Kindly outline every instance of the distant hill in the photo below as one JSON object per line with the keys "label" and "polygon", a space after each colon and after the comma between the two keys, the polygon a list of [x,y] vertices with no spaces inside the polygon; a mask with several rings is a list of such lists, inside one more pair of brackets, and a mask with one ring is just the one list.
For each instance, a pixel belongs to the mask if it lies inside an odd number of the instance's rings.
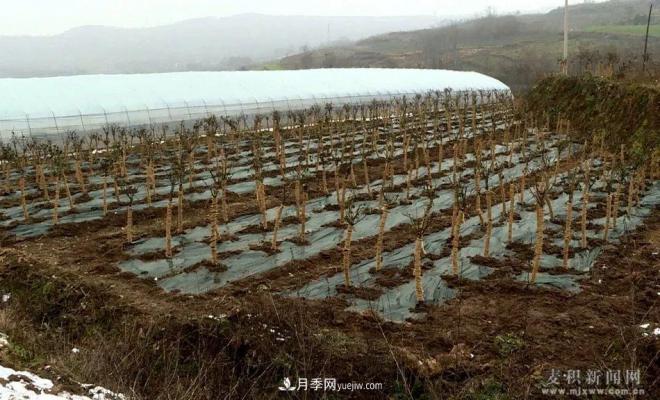
{"label": "distant hill", "polygon": [[438,18],[427,16],[395,17],[334,17],[274,16],[254,14],[245,14],[230,17],[193,19],[173,24],[149,28],[129,29],[100,26],[87,26],[73,29],[55,36],[0,36],[0,77],[46,76],[95,73],[127,73],[201,70],[237,69],[251,64],[300,52],[302,47],[314,48],[329,42],[347,42],[386,32],[411,30],[436,26],[444,22]]}
{"label": "distant hill", "polygon": [[[494,76],[518,90],[523,90],[543,75],[558,70],[558,60],[562,57],[563,25],[564,8],[559,8],[544,14],[490,16],[449,25],[440,28],[384,34],[357,41],[348,45],[328,47],[283,58],[278,64],[279,68],[350,67],[396,67],[441,68],[464,70],[473,70]],[[571,69],[596,68],[596,64],[610,62],[623,69],[627,62],[640,63],[644,40],[639,34],[641,25],[646,24],[649,0],[616,0],[602,3],[584,3],[569,7],[571,33],[570,37]],[[660,38],[655,27],[649,42],[650,52],[660,59]],[[660,9],[653,16],[654,24],[659,21]]]}

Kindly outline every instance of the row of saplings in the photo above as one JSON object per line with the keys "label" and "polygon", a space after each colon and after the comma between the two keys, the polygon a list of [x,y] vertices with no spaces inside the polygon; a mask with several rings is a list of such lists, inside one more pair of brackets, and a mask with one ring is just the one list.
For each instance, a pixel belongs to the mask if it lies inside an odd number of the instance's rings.
{"label": "row of saplings", "polygon": [[[516,200],[524,204],[524,193],[528,186],[535,200],[537,226],[530,282],[535,282],[539,271],[544,242],[544,216],[546,208],[552,220],[554,216],[551,197],[560,179],[561,172],[567,170],[568,196],[564,234],[563,265],[568,271],[573,233],[573,195],[577,186],[581,184],[582,200],[580,211],[580,243],[582,248],[587,248],[587,215],[589,206],[590,190],[598,179],[606,183],[607,194],[606,221],[603,230],[603,240],[607,241],[611,226],[616,228],[624,187],[627,187],[626,212],[630,212],[639,201],[646,184],[646,177],[654,178],[652,160],[631,173],[627,167],[623,146],[617,157],[608,152],[601,143],[597,147],[595,142],[585,142],[582,151],[563,161],[559,157],[561,146],[554,161],[550,161],[549,153],[545,148],[544,130],[537,130],[536,142],[542,166],[538,173],[530,174],[527,165],[517,182],[506,183],[502,176],[501,166],[496,160],[494,131],[488,137],[489,160],[483,161],[483,142],[479,139],[475,140],[474,196],[470,200],[467,195],[468,186],[460,178],[466,157],[468,141],[460,131],[451,145],[453,157],[451,179],[455,200],[452,210],[451,261],[453,274],[459,275],[460,229],[466,215],[472,212],[478,216],[485,231],[483,257],[489,257],[493,224],[492,209],[494,198],[499,197],[502,209],[501,216],[507,220],[508,243],[512,242]],[[405,196],[409,198],[412,183],[418,180],[419,164],[425,165],[427,170],[426,179],[422,179],[428,206],[421,218],[410,218],[416,234],[413,271],[416,283],[416,294],[419,301],[424,301],[422,277],[423,238],[430,226],[432,201],[435,195],[431,165],[432,151],[436,150],[438,165],[442,165],[446,145],[441,140],[435,150],[422,137],[423,130],[419,128],[411,132],[403,131],[403,167],[406,172]],[[345,228],[342,263],[346,287],[352,285],[350,276],[352,237],[355,226],[364,215],[362,209],[346,198],[348,189],[358,187],[352,158],[353,148],[349,146],[349,165],[337,164],[333,171],[336,198],[339,209],[339,221]],[[383,164],[382,184],[378,193],[372,192],[368,174],[364,180],[369,197],[378,196],[380,217],[376,248],[376,271],[381,270],[385,230],[390,204],[386,191],[393,188],[394,160],[388,157]],[[294,193],[299,229],[298,243],[305,243],[305,230],[307,194],[304,189],[304,174],[300,173],[303,163],[298,163],[294,180]],[[261,223],[264,230],[270,228],[266,215],[266,197],[261,168],[261,153],[259,141],[253,141],[256,203],[262,215]],[[211,223],[211,257],[214,264],[218,264],[217,245],[219,238],[218,208],[222,209],[223,221],[227,221],[227,205],[218,206],[219,191],[211,188],[212,196],[209,216]],[[509,163],[512,159],[518,136],[522,136],[522,143],[527,143],[527,127],[518,127],[512,136],[509,128],[504,130],[503,140],[507,147]],[[284,205],[281,201],[276,210],[272,231],[271,250],[278,251],[278,232]],[[225,161],[218,164],[214,178],[219,180],[215,186],[225,189],[229,169]],[[168,204],[166,216],[166,254],[171,257],[171,204]],[[500,185],[496,188],[488,188],[489,176],[499,169]],[[487,184],[485,192],[486,210],[482,210],[481,179]],[[559,121],[558,130],[568,137],[568,123]],[[596,159],[603,160],[599,175],[592,167]],[[412,151],[407,146],[411,141],[415,144]],[[327,185],[322,185],[324,194],[328,194]],[[413,152],[414,162],[409,159],[409,152]],[[525,159],[525,146],[520,146]]]}
{"label": "row of saplings", "polygon": [[[536,142],[542,167],[537,173],[531,175],[527,164],[521,177],[507,185],[499,170],[499,184],[497,188],[486,188],[483,194],[480,187],[482,178],[488,185],[488,177],[499,168],[495,155],[494,142],[490,140],[490,160],[484,162],[481,140],[475,140],[474,192],[472,198],[467,197],[468,186],[458,178],[457,170],[462,170],[466,147],[458,143],[453,146],[454,152],[451,182],[454,195],[451,224],[451,250],[450,254],[452,275],[460,275],[459,251],[461,226],[469,212],[478,217],[485,233],[483,244],[483,257],[490,257],[490,244],[494,221],[492,215],[493,200],[498,196],[502,210],[499,218],[507,222],[507,243],[512,244],[515,213],[517,202],[524,205],[524,194],[528,185],[535,201],[536,231],[531,271],[529,282],[535,284],[539,271],[545,237],[544,216],[547,208],[550,218],[554,219],[552,196],[556,194],[555,189],[568,192],[563,235],[563,268],[569,271],[574,219],[574,194],[579,185],[582,194],[579,219],[580,233],[580,248],[587,249],[588,214],[591,191],[597,180],[603,182],[605,189],[605,222],[602,228],[602,241],[607,243],[611,229],[617,227],[620,211],[623,207],[628,216],[639,203],[641,194],[645,191],[647,180],[656,180],[659,171],[657,156],[652,156],[632,167],[627,163],[624,145],[617,154],[607,150],[602,139],[584,143],[582,151],[564,160],[560,158],[562,144],[557,148],[557,157],[551,162],[545,149],[545,133],[548,129],[547,125],[537,132]],[[416,295],[418,302],[423,302],[425,298],[422,282],[422,259],[425,253],[423,240],[432,219],[431,208],[435,193],[430,178],[430,168],[424,192],[428,198],[427,208],[421,218],[411,218],[411,225],[415,234],[413,273],[416,285]],[[388,204],[381,190],[380,201],[381,217],[376,245],[375,270],[382,270],[384,230],[388,214]],[[351,237],[356,216],[349,212],[346,222],[343,263],[345,286],[350,287]],[[562,133],[567,140],[562,143],[568,145],[570,122],[559,120],[556,131]],[[503,137],[511,160],[515,145],[515,137],[510,137],[508,127]],[[562,175],[566,176],[567,186],[559,189],[558,184]],[[523,143],[527,143],[527,128],[516,130],[523,133]],[[595,160],[601,160],[600,172],[594,168]],[[486,210],[482,210],[482,195],[486,200]],[[526,146],[521,146],[523,153]]]}
{"label": "row of saplings", "polygon": [[[188,175],[191,186],[195,172],[195,157],[206,141],[205,165],[213,169],[212,160],[224,156],[223,151],[236,150],[241,138],[259,136],[264,120],[269,131],[272,118],[275,154],[283,177],[286,170],[284,136],[278,126],[282,115],[276,112],[271,116],[255,116],[253,127],[248,125],[247,117],[217,119],[213,116],[195,124],[191,130],[182,125],[175,131],[173,140],[168,140],[168,129],[128,129],[112,125],[105,127],[101,133],[95,132],[85,136],[70,132],[65,135],[62,145],[37,141],[31,138],[14,138],[10,143],[0,145],[0,160],[4,170],[4,193],[12,193],[15,185],[19,191],[24,223],[30,223],[26,182],[32,176],[34,185],[41,193],[46,205],[53,209],[53,222],[58,223],[61,191],[63,187],[71,210],[76,210],[76,200],[70,182],[71,174],[80,193],[77,202],[88,200],[88,178],[96,175],[95,167],[102,175],[103,214],[108,212],[107,194],[108,181],[112,181],[116,203],[120,205],[120,194],[125,194],[131,203],[135,193],[130,184],[137,179],[128,175],[127,158],[132,154],[140,155],[140,172],[145,175],[146,202],[149,207],[156,188],[155,165],[159,162],[167,162],[181,181]],[[323,109],[317,106],[303,111],[287,113],[287,121],[294,127],[286,133],[298,139],[300,156],[304,170],[308,170],[310,157],[309,139],[338,132],[337,128],[343,120],[343,128],[354,132],[361,129],[375,132],[377,127],[386,125],[393,113],[399,115],[402,122],[413,112],[425,119],[433,115],[435,129],[439,125],[442,105],[446,119],[457,118],[464,125],[471,104],[473,126],[477,118],[477,103],[503,105],[501,94],[483,91],[478,93],[461,93],[451,103],[451,93],[430,93],[427,97],[418,96],[409,102],[405,97],[391,102],[374,102],[368,105],[346,105],[335,109],[330,103]],[[351,137],[350,146],[355,149],[354,134],[342,137],[341,159],[336,161],[334,137],[329,151],[323,148],[323,141],[317,152],[317,167],[329,161],[346,165],[346,137]],[[364,147],[363,158],[372,154]],[[324,188],[328,184],[323,173]],[[16,182],[11,177],[18,174]],[[303,138],[308,140],[304,148]]]}
{"label": "row of saplings", "polygon": [[[367,195],[379,197],[381,214],[376,250],[376,270],[381,269],[384,232],[389,206],[385,192],[387,184],[393,185],[396,142],[403,150],[403,167],[406,172],[406,198],[422,164],[427,168],[426,194],[429,198],[429,207],[421,218],[411,219],[416,232],[414,268],[418,300],[423,301],[424,295],[421,283],[421,261],[424,250],[423,237],[429,227],[431,202],[433,198],[431,160],[435,156],[441,166],[447,146],[453,150],[452,184],[455,196],[452,218],[452,272],[459,274],[460,225],[470,210],[477,215],[485,229],[484,256],[488,256],[493,220],[491,214],[493,198],[499,196],[503,211],[501,216],[507,216],[510,242],[517,194],[522,201],[528,178],[533,181],[530,188],[536,199],[537,233],[530,281],[536,280],[543,248],[544,208],[554,214],[549,196],[559,177],[560,162],[558,157],[553,166],[545,155],[541,157],[544,169],[533,177],[527,178],[527,167],[518,182],[510,182],[507,188],[502,178],[498,189],[485,188],[486,212],[482,211],[481,178],[488,184],[488,176],[499,168],[494,152],[496,116],[508,107],[505,101],[494,102],[489,113],[477,111],[476,102],[450,105],[444,104],[446,132],[456,131],[452,147],[443,142],[439,108],[404,102],[390,104],[373,104],[368,109],[348,106],[341,109],[344,115],[333,115],[330,105],[322,113],[319,109],[287,115],[288,119],[296,122],[290,130],[279,129],[279,113],[272,114],[275,159],[283,178],[293,169],[294,196],[300,228],[298,242],[305,243],[306,204],[308,200],[304,182],[315,174],[320,175],[323,194],[329,193],[327,172],[332,171],[340,222],[346,227],[343,262],[346,286],[350,286],[351,245],[353,229],[363,213],[346,198],[347,187],[358,187],[354,165],[362,163]],[[112,181],[116,203],[120,204],[120,193],[126,194],[126,241],[134,242],[133,203],[138,190],[136,180],[129,175],[128,156],[137,148],[144,169],[146,202],[150,207],[157,188],[156,163],[164,160],[169,166],[167,174],[170,189],[165,214],[166,257],[172,257],[173,199],[177,201],[176,233],[183,233],[184,181],[192,189],[199,149],[206,140],[205,162],[210,178],[211,263],[218,264],[217,243],[220,237],[219,221],[229,222],[227,185],[231,181],[232,161],[230,149],[236,153],[243,139],[250,137],[256,206],[260,210],[262,229],[268,229],[266,188],[263,182],[264,174],[263,118],[255,117],[252,129],[240,129],[242,119],[221,119],[231,130],[220,135],[219,121],[213,116],[187,130],[183,125],[176,131],[174,140],[168,140],[166,131],[144,130],[132,131],[113,126],[107,127],[102,134],[90,135],[85,152],[85,140],[72,133],[68,135],[63,147],[27,141],[22,152],[3,145],[3,158],[13,161],[5,163],[5,192],[11,192],[10,165],[19,173],[18,185],[25,222],[30,221],[26,198],[25,173],[28,160],[33,162],[35,183],[52,207],[53,223],[57,225],[60,186],[64,187],[70,209],[76,209],[67,178],[71,170],[84,199],[88,190],[82,165],[87,165],[86,175],[91,177],[97,164],[102,172],[102,213],[108,213],[108,180]],[[623,146],[618,158],[606,151],[601,140],[600,146],[585,142],[580,168],[582,177],[581,246],[585,249],[589,189],[593,185],[592,160],[598,157],[606,163],[601,169],[601,178],[607,182],[606,222],[602,238],[606,241],[611,223],[616,224],[623,189],[627,178],[627,211],[639,200],[639,194],[644,188],[646,171],[652,171],[656,162],[652,159],[634,173],[628,173]],[[482,159],[482,141],[475,140],[474,205],[467,205],[466,187],[459,177],[467,150],[469,118],[472,123],[472,132],[477,132],[479,114],[481,126],[490,117],[491,129],[486,147],[490,149],[491,159],[484,163]],[[569,199],[567,203],[564,242],[564,267],[568,269],[572,231],[573,193],[578,175],[575,168],[569,168]],[[369,164],[384,159],[381,192],[375,194],[370,186]],[[527,128],[517,129],[511,136],[511,120],[505,120],[504,141],[512,157],[516,136],[523,135],[523,143],[527,142]],[[286,136],[298,139],[298,163],[291,169],[285,162]],[[284,202],[280,201],[273,223],[271,249],[277,251],[277,238]],[[340,134],[335,120],[346,121],[344,130],[362,133],[362,144],[356,161],[356,134]],[[557,130],[568,134],[570,124],[558,119]],[[49,194],[46,169],[55,184],[54,196]],[[393,126],[389,117],[394,114],[400,130],[378,128]],[[432,119],[434,136],[428,137],[425,123]],[[378,151],[377,144],[382,141],[383,130],[385,136],[384,155]],[[310,154],[311,139],[318,141],[314,154]],[[538,136],[538,145],[543,146],[543,134]],[[356,117],[357,111],[362,111],[362,119]],[[329,146],[322,139],[330,137]],[[507,193],[509,206],[506,213]]]}
{"label": "row of saplings", "polygon": [[[255,116],[253,130],[248,125],[247,118],[243,116],[235,119],[211,117],[199,122],[191,129],[186,129],[182,123],[173,140],[168,140],[167,129],[127,129],[117,126],[108,126],[101,132],[82,137],[73,132],[67,133],[61,146],[23,138],[14,138],[11,143],[0,147],[4,176],[4,193],[11,193],[15,183],[12,179],[13,172],[18,175],[17,183],[23,215],[23,223],[31,223],[26,184],[26,179],[32,175],[35,188],[41,193],[44,203],[40,206],[52,208],[52,223],[59,224],[61,191],[63,186],[68,201],[70,214],[76,210],[76,199],[69,180],[72,174],[79,191],[78,202],[89,200],[87,177],[95,176],[95,167],[102,175],[102,212],[104,216],[108,213],[108,185],[111,180],[116,205],[121,204],[120,194],[124,194],[128,200],[127,211],[127,240],[133,241],[132,210],[135,197],[138,192],[136,177],[129,175],[128,157],[136,152],[140,157],[140,168],[145,177],[143,184],[146,194],[146,203],[150,208],[157,189],[156,164],[162,161],[169,165],[170,204],[176,187],[178,205],[177,232],[182,232],[183,184],[187,176],[191,189],[194,181],[196,156],[206,140],[205,163],[212,177],[213,214],[217,214],[217,198],[221,193],[223,221],[227,222],[226,186],[230,179],[229,150],[237,151],[241,139],[247,136],[253,139],[253,164],[258,204],[266,227],[265,210],[265,197],[262,170],[261,124],[264,119],[269,130],[270,117]],[[379,128],[391,124],[390,117],[396,114],[403,130],[413,111],[425,122],[432,117],[435,131],[439,131],[442,98],[446,120],[459,119],[462,132],[471,105],[473,129],[477,122],[477,100],[482,104],[494,104],[493,109],[502,108],[505,104],[498,92],[483,92],[457,95],[453,104],[451,93],[433,93],[426,97],[418,96],[411,103],[404,98],[389,102],[374,102],[369,105],[348,105],[334,109],[330,103],[325,108],[315,107],[304,111],[288,113],[287,117],[293,128],[286,133],[290,136],[297,137],[299,162],[295,171],[298,178],[308,175],[310,168],[310,138],[316,138],[319,145],[316,150],[316,171],[321,170],[324,192],[329,192],[325,166],[328,161],[334,163],[335,171],[350,163],[352,181],[355,182],[353,159],[356,146],[354,134],[339,135],[336,121],[345,121],[343,128],[351,132],[364,131],[361,154],[365,172],[365,179],[369,183],[367,161],[376,151]],[[286,177],[285,140],[279,125],[281,116],[275,112],[272,116],[274,145],[281,175]],[[390,131],[387,141],[385,158],[389,161],[393,158],[395,135]],[[304,196],[299,188],[295,193],[298,206]],[[329,148],[323,146],[322,137],[332,137]],[[371,131],[371,147],[367,146],[367,131]],[[300,178],[296,180],[296,186],[300,187]]]}
{"label": "row of saplings", "polygon": [[[135,136],[118,127],[108,127],[101,136],[90,136],[96,151],[83,151],[84,140],[70,133],[63,147],[29,141],[23,153],[32,157],[16,157],[17,171],[25,171],[28,158],[34,161],[35,180],[45,199],[52,202],[53,223],[57,225],[60,188],[62,182],[71,209],[75,208],[67,177],[72,164],[74,177],[83,196],[88,192],[83,173],[83,154],[88,154],[88,176],[93,174],[94,158],[104,154],[99,164],[102,171],[103,214],[108,212],[107,195],[108,177],[112,174],[117,204],[121,192],[128,198],[126,218],[126,238],[129,243],[134,240],[132,208],[137,186],[128,176],[127,155],[131,148],[139,148],[145,168],[146,201],[149,206],[156,191],[155,159],[163,141],[171,145],[164,151],[170,166],[168,176],[170,188],[165,215],[165,256],[172,257],[172,199],[177,198],[177,233],[183,232],[183,187],[186,176],[192,188],[196,153],[203,136],[207,138],[207,163],[216,162],[209,170],[212,182],[210,187],[211,257],[213,264],[218,264],[219,221],[228,222],[227,186],[231,178],[230,158],[226,155],[228,146],[238,147],[241,137],[239,123],[227,121],[231,129],[230,135],[214,135],[218,130],[218,120],[209,118],[189,130],[181,126],[174,140],[166,141],[153,131],[138,131],[139,146],[134,146]],[[362,162],[367,193],[372,196],[368,166],[380,137],[379,124],[354,124],[350,131],[363,130],[363,141],[359,161],[355,163],[356,135],[339,135],[327,118],[315,118],[316,131],[310,135],[305,127],[305,114],[288,116],[298,119],[298,123],[289,133],[297,136],[299,161],[295,166],[294,195],[300,229],[299,242],[305,243],[306,202],[308,198],[303,181],[310,176],[310,146],[303,143],[304,137],[317,135],[316,158],[316,173],[320,171],[323,193],[328,194],[326,159],[334,163],[334,187],[339,207],[339,221],[346,229],[343,251],[343,266],[346,286],[350,286],[351,247],[353,230],[362,213],[346,198],[347,186],[358,187],[354,166]],[[485,229],[484,254],[488,258],[493,220],[491,214],[493,197],[499,196],[502,207],[502,217],[508,216],[508,241],[512,238],[516,193],[522,202],[528,174],[505,187],[504,179],[497,189],[485,188],[486,212],[482,211],[481,181],[497,169],[493,139],[495,120],[491,112],[490,160],[483,163],[481,141],[475,141],[474,203],[472,207],[466,205],[465,188],[458,177],[467,149],[465,135],[467,107],[456,107],[455,116],[446,116],[447,131],[453,129],[449,121],[458,120],[459,126],[453,146],[452,182],[456,200],[452,211],[452,270],[455,275],[459,272],[460,227],[466,213],[475,212]],[[401,130],[397,135],[390,129],[386,139],[381,190],[379,195],[381,215],[376,250],[376,271],[381,269],[385,225],[389,206],[384,195],[386,185],[394,176],[394,141],[399,137],[402,141],[404,169],[406,173],[406,197],[410,194],[411,182],[416,179],[420,164],[424,163],[428,169],[426,187],[429,205],[423,217],[412,221],[417,233],[413,270],[417,286],[417,297],[421,302],[424,298],[421,276],[421,262],[423,250],[423,237],[428,228],[433,197],[431,168],[430,164],[432,148],[422,124],[412,125],[411,131],[405,128],[409,113],[404,101],[397,108]],[[601,140],[598,152],[594,143],[585,144],[580,165],[582,180],[582,203],[580,221],[582,249],[587,247],[587,214],[590,188],[594,182],[591,165],[595,156],[604,161],[600,178],[607,182],[606,213],[603,240],[607,241],[610,225],[616,226],[624,183],[627,178],[627,212],[633,207],[645,185],[645,171],[653,171],[654,159],[634,174],[628,174],[623,146],[618,158],[606,151]],[[546,207],[552,217],[553,211],[549,195],[557,182],[560,161],[558,156],[553,168],[546,157],[542,156],[543,170],[534,177],[531,189],[536,199],[537,232],[530,280],[534,282],[538,273],[544,238],[544,211]],[[263,149],[260,141],[261,135],[257,134],[251,142],[252,146],[256,204],[262,216],[263,229],[268,229],[266,193],[263,177]],[[578,174],[571,167],[568,177],[569,183],[563,251],[564,267],[568,268],[573,225],[573,195]],[[273,117],[273,134],[276,157],[282,177],[286,175],[284,143],[277,112]],[[276,210],[273,226],[271,249],[277,252],[278,244],[277,236],[284,205],[282,201]],[[21,173],[18,182],[25,222],[29,221],[25,192],[25,175]],[[50,160],[50,169],[55,185],[54,196],[50,196],[44,166],[46,160]],[[507,126],[504,140],[512,156],[515,139]],[[442,163],[444,147],[441,137],[436,137],[438,165]],[[5,193],[10,191],[9,164],[5,163]],[[476,132],[477,111],[473,101],[472,128]],[[557,129],[567,133],[570,125],[559,120]],[[260,132],[262,118],[256,118],[252,132]],[[104,153],[98,151],[99,140],[110,150]],[[321,138],[332,137],[328,150]],[[540,135],[537,143],[542,147],[545,139]],[[419,120],[426,122],[429,116],[423,114]],[[407,160],[411,152],[414,156],[414,163]],[[527,129],[519,129],[523,133],[526,144]],[[342,170],[348,170],[347,176],[339,176]],[[385,127],[392,123],[386,120],[381,120]],[[347,115],[351,112],[351,108],[344,108]],[[73,155],[73,163],[67,158]]]}

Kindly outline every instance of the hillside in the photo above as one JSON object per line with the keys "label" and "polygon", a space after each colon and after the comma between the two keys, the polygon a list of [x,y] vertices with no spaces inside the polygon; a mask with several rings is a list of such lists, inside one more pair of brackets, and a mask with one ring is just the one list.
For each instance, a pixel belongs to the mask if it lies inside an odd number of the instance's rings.
{"label": "hillside", "polygon": [[[495,76],[516,89],[526,89],[537,79],[547,73],[557,70],[562,48],[563,7],[544,14],[489,16],[440,28],[385,34],[361,40],[345,46],[330,47],[283,58],[278,65],[282,68],[336,67],[401,67],[446,68],[462,70],[474,70]],[[574,71],[594,68],[599,63],[613,62],[618,69],[630,67],[624,62],[640,60],[643,52],[643,41],[639,34],[640,24],[645,23],[648,6],[648,0],[631,0],[577,5],[569,7],[571,28],[570,45],[572,57],[570,68]],[[655,27],[648,45],[651,54],[660,54],[660,40]],[[655,10],[653,23],[658,23],[660,12]]]}
{"label": "hillside", "polygon": [[87,26],[76,28],[55,36],[0,36],[0,77],[18,77],[105,73],[126,73],[237,69],[243,66],[296,53],[306,46],[312,48],[333,42],[363,39],[369,36],[397,30],[402,31],[430,27],[442,23],[440,19],[432,17],[333,17],[277,16],[254,14],[245,14],[222,18],[207,18],[188,20],[173,24],[147,28],[120,28],[101,26]]}

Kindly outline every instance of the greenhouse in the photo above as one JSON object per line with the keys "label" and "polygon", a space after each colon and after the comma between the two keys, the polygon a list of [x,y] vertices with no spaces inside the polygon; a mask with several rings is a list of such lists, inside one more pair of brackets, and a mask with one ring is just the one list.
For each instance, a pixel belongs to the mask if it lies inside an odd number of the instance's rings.
{"label": "greenhouse", "polygon": [[264,114],[303,109],[315,104],[356,104],[449,89],[453,91],[478,90],[510,90],[505,84],[491,77],[479,73],[442,70],[387,69],[318,69],[291,71],[246,71],[194,72],[118,75],[87,75],[60,77],[17,79],[0,79],[0,137],[7,138],[12,135],[41,136],[55,135],[74,130],[80,132],[97,130],[109,124],[128,126],[160,125],[200,119],[210,115],[230,116]]}

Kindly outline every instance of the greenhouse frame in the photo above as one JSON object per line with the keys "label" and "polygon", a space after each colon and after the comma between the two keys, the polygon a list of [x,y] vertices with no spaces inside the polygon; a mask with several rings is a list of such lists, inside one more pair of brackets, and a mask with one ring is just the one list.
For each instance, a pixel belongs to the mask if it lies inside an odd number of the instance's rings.
{"label": "greenhouse frame", "polygon": [[12,78],[0,79],[0,138],[7,140],[12,136],[53,137],[70,131],[85,132],[98,130],[110,124],[131,127],[164,125],[202,119],[211,115],[228,116],[266,114],[305,109],[316,104],[362,104],[378,100],[385,100],[450,89],[454,92],[481,90],[510,92],[509,87],[496,79],[479,73],[441,70],[391,69],[315,69],[317,70],[189,72],[118,75],[86,75],[59,77],[18,79]]}

